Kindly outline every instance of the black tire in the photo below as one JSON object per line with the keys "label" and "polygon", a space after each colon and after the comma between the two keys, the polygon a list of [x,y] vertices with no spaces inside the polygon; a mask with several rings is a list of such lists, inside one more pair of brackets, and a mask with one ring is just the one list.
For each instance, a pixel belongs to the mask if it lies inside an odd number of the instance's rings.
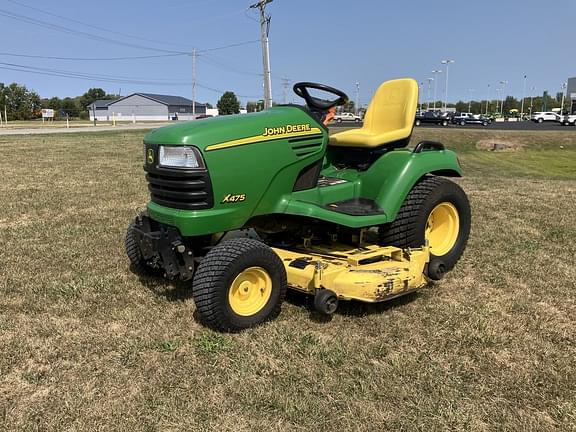
{"label": "black tire", "polygon": [[461,122],[460,120],[460,125],[463,126],[467,125],[466,124],[466,122],[462,120]]}
{"label": "black tire", "polygon": [[447,120],[443,120],[441,123],[442,126],[446,126],[448,125],[448,121]]}
{"label": "black tire", "polygon": [[355,122],[358,123],[360,122],[360,119],[355,119]]}
{"label": "black tire", "polygon": [[321,289],[317,290],[314,298],[314,305],[316,310],[321,313],[325,315],[329,315],[333,314],[336,310],[338,306],[338,298],[336,294],[332,291],[327,289]]}
{"label": "black tire", "polygon": [[125,247],[125,250],[131,264],[132,271],[136,274],[143,276],[151,276],[160,274],[158,270],[148,266],[142,255],[134,234],[135,220],[133,220],[129,225],[126,234],[124,243]]}
{"label": "black tire", "polygon": [[379,227],[379,241],[382,246],[395,246],[403,248],[413,248],[422,247],[425,243],[425,231],[429,216],[433,209],[440,203],[450,203],[456,208],[459,219],[459,230],[453,246],[448,252],[440,256],[431,253],[431,261],[440,260],[444,265],[445,271],[451,270],[460,258],[466,246],[471,226],[471,213],[468,198],[460,186],[445,178],[433,176],[425,176],[410,191],[400,209],[396,218],[392,223]]}
{"label": "black tire", "polygon": [[540,118],[536,121],[539,123],[543,123],[543,118]]}
{"label": "black tire", "polygon": [[341,123],[342,121],[343,120],[339,118],[337,119],[336,120],[337,123]]}
{"label": "black tire", "polygon": [[[200,264],[194,278],[192,293],[201,321],[208,326],[218,331],[236,331],[258,325],[265,321],[275,318],[280,312],[287,288],[287,277],[283,263],[276,253],[269,247],[263,243],[253,239],[239,238],[227,241],[216,246],[206,255]],[[257,268],[265,270],[272,282],[271,293],[262,308],[250,316],[241,315],[234,311],[229,300],[229,293],[233,283],[240,274],[250,268]]]}
{"label": "black tire", "polygon": [[484,126],[488,126],[488,122],[487,121],[483,121],[482,124]]}
{"label": "black tire", "polygon": [[421,122],[418,118],[415,122],[415,126],[420,126]]}

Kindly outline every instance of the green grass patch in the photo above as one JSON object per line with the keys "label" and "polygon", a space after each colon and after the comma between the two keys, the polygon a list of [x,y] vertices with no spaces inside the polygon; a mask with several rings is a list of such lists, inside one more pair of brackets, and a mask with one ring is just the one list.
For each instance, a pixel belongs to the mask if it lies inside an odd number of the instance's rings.
{"label": "green grass patch", "polygon": [[[161,280],[142,280],[129,271],[122,238],[130,220],[149,198],[142,170],[142,131],[30,136],[1,136],[0,192],[0,430],[86,431],[195,430],[242,431],[331,430],[484,431],[501,430],[576,431],[576,262],[576,223],[575,132],[569,131],[523,133],[482,130],[416,128],[413,143],[421,139],[439,140],[459,153],[466,177],[458,180],[471,199],[473,218],[471,237],[463,258],[447,278],[416,294],[381,305],[347,303],[329,320],[318,320],[303,295],[286,302],[277,320],[239,334],[220,334],[208,330],[195,320],[195,306],[187,289]],[[499,153],[481,149],[494,142],[511,142],[516,149]]]}

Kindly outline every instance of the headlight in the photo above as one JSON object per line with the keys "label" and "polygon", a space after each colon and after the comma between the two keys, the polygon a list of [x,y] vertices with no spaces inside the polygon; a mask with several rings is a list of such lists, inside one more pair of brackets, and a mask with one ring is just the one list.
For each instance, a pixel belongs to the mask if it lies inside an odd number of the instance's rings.
{"label": "headlight", "polygon": [[197,148],[188,146],[159,146],[159,165],[165,167],[192,168],[200,168],[204,166],[202,158]]}

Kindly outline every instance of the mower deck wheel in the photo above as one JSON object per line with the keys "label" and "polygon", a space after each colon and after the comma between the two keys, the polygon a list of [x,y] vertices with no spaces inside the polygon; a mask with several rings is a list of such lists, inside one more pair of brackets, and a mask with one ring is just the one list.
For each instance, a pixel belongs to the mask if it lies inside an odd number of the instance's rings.
{"label": "mower deck wheel", "polygon": [[330,315],[334,313],[338,306],[338,299],[336,294],[332,291],[328,289],[320,289],[315,292],[314,303],[315,309],[319,312],[326,315]]}
{"label": "mower deck wheel", "polygon": [[134,234],[135,220],[133,220],[128,227],[126,234],[124,243],[125,247],[125,250],[131,264],[133,272],[138,275],[145,276],[155,276],[160,275],[159,271],[149,266],[146,262],[142,255]]}
{"label": "mower deck wheel", "polygon": [[280,311],[287,287],[287,278],[284,265],[276,253],[269,247],[263,243],[253,239],[243,238],[236,238],[217,245],[203,258],[194,277],[192,293],[201,320],[211,328],[221,331],[236,331],[251,327],[276,317]]}

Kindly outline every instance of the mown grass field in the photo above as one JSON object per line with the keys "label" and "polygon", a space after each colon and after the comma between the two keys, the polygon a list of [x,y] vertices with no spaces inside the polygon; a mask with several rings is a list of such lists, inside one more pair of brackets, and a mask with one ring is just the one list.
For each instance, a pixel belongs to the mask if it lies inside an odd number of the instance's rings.
{"label": "mown grass field", "polygon": [[[576,135],[573,131],[528,133],[460,130],[418,129],[414,139],[437,139],[458,150],[467,176],[459,180],[473,203],[473,227],[468,249],[456,269],[446,279],[414,295],[380,305],[344,304],[331,320],[321,320],[306,297],[291,296],[278,320],[240,334],[217,334],[195,322],[190,290],[155,280],[141,280],[129,271],[123,248],[123,236],[128,222],[148,199],[142,170],[142,132],[107,133],[40,136],[0,136],[0,303],[0,430],[53,431],[223,431],[345,430],[464,431],[576,431]],[[513,143],[516,151],[492,152],[475,148],[486,141]]]}

